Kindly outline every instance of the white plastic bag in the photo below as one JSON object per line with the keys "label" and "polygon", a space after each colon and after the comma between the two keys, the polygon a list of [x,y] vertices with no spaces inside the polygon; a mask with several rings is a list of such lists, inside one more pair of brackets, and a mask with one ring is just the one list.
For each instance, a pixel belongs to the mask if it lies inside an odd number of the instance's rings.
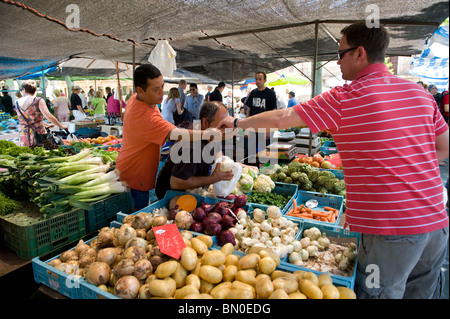
{"label": "white plastic bag", "polygon": [[[242,171],[242,166],[237,163],[233,163],[232,168],[233,178],[229,181],[220,181],[213,184],[213,186],[214,192],[216,196],[225,197],[229,195],[233,190],[237,184],[240,178]],[[213,165],[212,169],[212,173],[215,169],[218,162],[219,163],[226,159],[230,160],[230,158],[226,156],[222,156],[217,159]]]}
{"label": "white plastic bag", "polygon": [[159,40],[154,48],[151,52],[148,61],[158,68],[163,76],[172,77],[174,70],[176,70],[176,53],[174,49],[170,45],[167,40]]}

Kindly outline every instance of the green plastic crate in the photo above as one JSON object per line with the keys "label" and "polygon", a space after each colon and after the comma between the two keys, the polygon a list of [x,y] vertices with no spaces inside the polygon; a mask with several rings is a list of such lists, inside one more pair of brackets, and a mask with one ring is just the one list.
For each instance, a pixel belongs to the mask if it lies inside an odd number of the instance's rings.
{"label": "green plastic crate", "polygon": [[87,233],[94,233],[106,226],[107,227],[116,217],[116,213],[121,212],[127,214],[131,213],[133,208],[132,200],[130,191],[127,192],[113,195],[105,199],[91,204],[94,208],[90,211],[86,211],[86,229]]}
{"label": "green plastic crate", "polygon": [[24,259],[29,259],[49,253],[58,249],[84,236],[86,233],[85,212],[82,210],[73,210],[69,212],[59,214],[55,216],[35,223],[31,225],[25,226],[18,225],[8,220],[4,217],[0,217],[1,225],[2,241],[7,247],[16,252],[18,256]]}

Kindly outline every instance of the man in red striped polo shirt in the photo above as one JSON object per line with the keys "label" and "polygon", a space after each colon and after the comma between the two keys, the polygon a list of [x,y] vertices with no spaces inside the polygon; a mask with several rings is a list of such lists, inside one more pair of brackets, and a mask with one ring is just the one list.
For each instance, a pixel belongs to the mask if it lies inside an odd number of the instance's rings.
{"label": "man in red striped polo shirt", "polygon": [[331,132],[337,145],[342,162],[347,194],[346,223],[351,230],[362,233],[358,257],[358,269],[355,289],[359,298],[439,298],[443,279],[440,269],[445,257],[448,240],[449,219],[443,203],[443,188],[438,163],[449,156],[449,133],[448,128],[432,96],[415,84],[392,75],[384,63],[385,53],[389,44],[389,37],[385,28],[369,28],[363,23],[356,23],[343,29],[339,47],[338,60],[344,80],[352,80],[351,84],[333,88],[309,101],[288,109],[266,112],[250,118],[239,120],[228,118],[219,124],[219,128],[227,127],[252,128],[283,128],[306,125],[315,133],[326,129]]}

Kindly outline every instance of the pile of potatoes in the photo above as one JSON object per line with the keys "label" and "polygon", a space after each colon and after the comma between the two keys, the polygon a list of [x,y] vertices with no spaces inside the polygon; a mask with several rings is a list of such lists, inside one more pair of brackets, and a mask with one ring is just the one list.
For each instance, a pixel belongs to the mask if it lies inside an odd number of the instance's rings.
{"label": "pile of potatoes", "polygon": [[262,249],[255,253],[251,253],[241,257],[235,254],[233,245],[229,243],[225,245],[219,250],[209,250],[213,242],[211,236],[201,235],[185,241],[187,246],[182,250],[180,260],[170,260],[160,264],[141,287],[139,291],[139,298],[212,299],[352,299],[356,298],[355,292],[348,288],[334,286],[330,276],[326,274],[316,275],[314,273],[300,270],[291,273],[275,269],[280,263],[279,257],[271,251]]}

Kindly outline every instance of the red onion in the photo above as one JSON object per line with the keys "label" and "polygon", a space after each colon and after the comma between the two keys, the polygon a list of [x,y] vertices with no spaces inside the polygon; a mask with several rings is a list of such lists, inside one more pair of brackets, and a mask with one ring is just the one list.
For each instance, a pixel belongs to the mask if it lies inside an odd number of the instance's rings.
{"label": "red onion", "polygon": [[231,227],[234,227],[236,221],[235,218],[230,215],[226,215],[222,217],[223,227],[227,229]]}
{"label": "red onion", "polygon": [[203,233],[204,229],[203,225],[199,222],[195,222],[191,225],[190,230],[192,231],[200,233]]}
{"label": "red onion", "polygon": [[222,227],[221,225],[216,223],[211,223],[213,224],[209,224],[205,229],[204,233],[211,236],[215,236],[219,235],[222,229]]}
{"label": "red onion", "polygon": [[245,195],[238,195],[234,200],[234,206],[236,209],[239,208],[244,207],[247,202],[247,196]]}
{"label": "red onion", "polygon": [[220,246],[222,246],[226,244],[226,243],[230,243],[234,245],[236,245],[235,240],[235,238],[232,232],[228,230],[224,230],[222,231],[221,231],[218,237],[218,241]]}
{"label": "red onion", "polygon": [[196,221],[201,223],[206,217],[206,213],[203,208],[199,207],[197,207],[194,211],[192,215],[195,221]]}
{"label": "red onion", "polygon": [[207,215],[209,213],[213,210],[214,206],[210,204],[206,203],[203,203],[200,207],[204,210]]}

